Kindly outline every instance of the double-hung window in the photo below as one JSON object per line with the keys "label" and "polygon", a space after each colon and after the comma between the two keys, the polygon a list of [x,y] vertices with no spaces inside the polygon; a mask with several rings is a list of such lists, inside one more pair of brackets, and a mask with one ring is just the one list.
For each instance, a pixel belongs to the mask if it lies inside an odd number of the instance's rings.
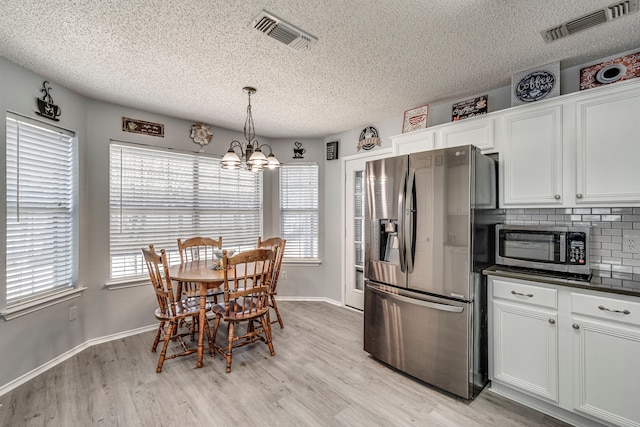
{"label": "double-hung window", "polygon": [[110,147],[110,284],[116,286],[123,282],[130,282],[145,279],[146,272],[140,248],[153,244],[156,250],[165,249],[171,264],[181,261],[177,250],[177,239],[201,236],[216,238],[223,236],[223,248],[240,250],[254,247],[262,231],[262,175],[245,170],[226,170],[221,168],[220,159],[204,154],[199,154],[112,141]]}
{"label": "double-hung window", "polygon": [[75,273],[75,234],[76,154],[74,133],[8,113],[6,120],[6,250],[4,314],[25,309],[23,307],[36,305],[74,289]]}
{"label": "double-hung window", "polygon": [[308,261],[315,262],[319,261],[319,202],[318,197],[319,169],[317,164],[293,164],[291,165],[282,165],[280,169],[280,233],[282,238],[287,240],[284,256],[288,261]]}

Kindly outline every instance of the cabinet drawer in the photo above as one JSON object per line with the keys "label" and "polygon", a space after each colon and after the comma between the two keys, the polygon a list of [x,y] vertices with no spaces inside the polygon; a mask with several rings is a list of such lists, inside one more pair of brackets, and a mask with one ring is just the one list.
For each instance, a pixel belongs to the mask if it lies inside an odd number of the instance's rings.
{"label": "cabinet drawer", "polygon": [[557,290],[519,283],[494,279],[493,282],[494,287],[493,292],[494,298],[500,298],[506,300],[555,309],[557,308]]}
{"label": "cabinet drawer", "polygon": [[593,317],[627,323],[640,326],[640,302],[633,302],[620,299],[572,293],[571,297],[572,305],[572,311],[574,314],[585,315]]}

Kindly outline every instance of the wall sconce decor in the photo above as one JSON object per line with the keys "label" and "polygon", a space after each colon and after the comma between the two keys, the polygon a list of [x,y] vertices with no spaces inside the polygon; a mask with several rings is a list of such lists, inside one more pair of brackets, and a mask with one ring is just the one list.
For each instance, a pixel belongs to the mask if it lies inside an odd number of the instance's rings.
{"label": "wall sconce decor", "polygon": [[204,125],[197,123],[192,126],[190,138],[191,137],[195,143],[200,145],[200,152],[204,152],[204,146],[210,143],[213,135],[209,130],[209,126]]}
{"label": "wall sconce decor", "polygon": [[60,121],[57,117],[61,115],[61,110],[59,106],[55,105],[53,100],[50,94],[52,88],[47,86],[49,84],[48,80],[43,82],[43,88],[39,90],[44,94],[40,100],[40,98],[36,98],[38,110],[40,110],[35,113],[41,116],[55,121]]}

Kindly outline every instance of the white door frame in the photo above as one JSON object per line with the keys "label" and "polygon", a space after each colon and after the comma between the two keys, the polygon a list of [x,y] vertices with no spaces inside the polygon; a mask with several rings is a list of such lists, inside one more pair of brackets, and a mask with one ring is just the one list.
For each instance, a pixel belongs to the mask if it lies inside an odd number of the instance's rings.
{"label": "white door frame", "polygon": [[341,238],[341,275],[342,279],[341,294],[342,305],[346,305],[347,279],[347,274],[352,271],[346,268],[347,260],[346,261],[347,245],[352,243],[346,241],[347,227],[353,227],[353,218],[347,219],[346,216],[347,208],[346,201],[347,163],[351,161],[358,160],[368,161],[393,156],[393,148],[386,148],[370,152],[366,152],[343,157],[341,161],[341,168],[343,179],[341,187],[341,223],[341,229],[343,230]]}

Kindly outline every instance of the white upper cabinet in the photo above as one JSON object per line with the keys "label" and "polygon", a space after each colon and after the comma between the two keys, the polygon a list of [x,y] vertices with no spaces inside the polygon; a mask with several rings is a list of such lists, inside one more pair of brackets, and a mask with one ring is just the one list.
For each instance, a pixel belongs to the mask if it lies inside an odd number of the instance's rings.
{"label": "white upper cabinet", "polygon": [[502,151],[500,161],[500,178],[503,206],[561,205],[563,201],[563,162],[562,105],[552,105],[538,108],[520,108],[518,112],[504,114],[499,120]]}
{"label": "white upper cabinet", "polygon": [[640,78],[613,85],[570,94],[535,104],[499,112],[496,121],[496,137],[500,152],[500,169],[501,207],[509,207],[640,206],[640,91]]}
{"label": "white upper cabinet", "polygon": [[410,153],[432,150],[435,148],[435,131],[429,128],[407,133],[390,137],[392,144],[393,154],[395,155],[412,154]]}
{"label": "white upper cabinet", "polygon": [[495,152],[494,123],[494,117],[480,116],[452,123],[446,126],[440,127],[438,140],[436,144],[436,148],[442,148],[466,145],[475,145],[484,153]]}
{"label": "white upper cabinet", "polygon": [[575,101],[576,120],[576,185],[575,200],[576,204],[640,204],[640,87],[612,86],[610,91],[603,92]]}

